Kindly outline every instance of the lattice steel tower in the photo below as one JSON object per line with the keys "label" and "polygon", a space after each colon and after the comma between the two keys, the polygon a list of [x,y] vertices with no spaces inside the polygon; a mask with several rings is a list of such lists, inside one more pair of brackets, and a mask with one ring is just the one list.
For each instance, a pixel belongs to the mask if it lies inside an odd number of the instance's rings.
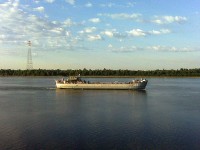
{"label": "lattice steel tower", "polygon": [[28,48],[27,61],[27,70],[32,70],[33,68],[32,56],[31,49],[32,44],[31,41],[29,41],[27,42]]}

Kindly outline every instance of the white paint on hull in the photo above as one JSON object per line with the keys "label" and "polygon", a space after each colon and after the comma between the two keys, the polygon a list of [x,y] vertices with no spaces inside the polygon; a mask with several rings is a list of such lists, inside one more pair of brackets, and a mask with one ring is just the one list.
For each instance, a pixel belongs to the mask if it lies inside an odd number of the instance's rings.
{"label": "white paint on hull", "polygon": [[77,84],[76,82],[75,84],[69,83],[71,84],[67,83],[56,83],[56,87],[62,89],[105,89],[122,90],[130,90],[145,89],[147,82],[147,80],[139,82],[136,83],[126,84],[125,83],[119,84],[108,83],[100,84],[102,83],[97,84],[93,83],[88,84],[86,83]]}

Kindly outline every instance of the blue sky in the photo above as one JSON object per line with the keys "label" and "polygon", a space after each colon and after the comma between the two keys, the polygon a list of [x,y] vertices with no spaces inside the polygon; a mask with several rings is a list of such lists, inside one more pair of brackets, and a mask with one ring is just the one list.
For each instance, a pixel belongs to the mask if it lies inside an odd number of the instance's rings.
{"label": "blue sky", "polygon": [[105,68],[110,69],[127,69],[136,70],[169,69],[192,68],[199,68],[200,64],[200,4],[200,0],[187,1],[189,0],[148,0],[150,1],[142,0],[84,0],[0,0],[0,69],[26,69],[27,52],[28,48],[26,43],[30,40],[32,44],[33,69],[43,68],[41,69],[101,69]]}

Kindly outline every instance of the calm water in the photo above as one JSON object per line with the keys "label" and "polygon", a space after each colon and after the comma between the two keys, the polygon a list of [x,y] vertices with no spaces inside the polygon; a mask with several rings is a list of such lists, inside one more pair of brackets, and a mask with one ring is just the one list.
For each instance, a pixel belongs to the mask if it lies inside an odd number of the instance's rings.
{"label": "calm water", "polygon": [[[158,149],[200,149],[200,78],[150,78],[146,91],[88,90],[59,90],[54,88],[54,78],[42,78],[0,77],[0,150],[11,149],[35,149],[57,149],[88,150],[101,149]],[[116,81],[128,81],[131,79],[118,79],[90,79],[97,81],[101,80]]]}

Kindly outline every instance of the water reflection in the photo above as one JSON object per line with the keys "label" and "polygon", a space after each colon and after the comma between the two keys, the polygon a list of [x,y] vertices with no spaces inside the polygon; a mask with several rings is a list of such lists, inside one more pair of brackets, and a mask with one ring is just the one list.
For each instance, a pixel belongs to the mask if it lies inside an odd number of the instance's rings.
{"label": "water reflection", "polygon": [[[141,127],[144,122],[144,117],[146,113],[142,111],[145,110],[147,106],[147,91],[111,90],[66,90],[60,89],[56,91],[56,100],[62,100],[62,106],[60,106],[59,110],[67,109],[68,115],[68,123],[76,129],[70,132],[73,136],[76,135],[74,138],[79,141],[84,141],[88,143],[88,145],[82,143],[78,143],[84,147],[90,146],[92,149],[98,148],[104,148],[104,144],[111,148],[115,145],[119,146],[121,144],[133,136],[136,132]],[[64,103],[66,103],[65,107],[63,108]],[[91,140],[93,142],[87,142]]]}
{"label": "water reflection", "polygon": [[123,93],[131,93],[135,95],[139,94],[146,95],[147,93],[147,91],[145,90],[81,90],[75,89],[77,90],[71,89],[56,89],[56,94],[57,96],[61,94],[61,95],[65,94],[63,95],[68,94],[75,94],[87,92],[89,93],[93,92],[92,93],[96,94],[101,93],[99,94],[103,93],[102,94],[106,93],[110,93],[114,94],[118,93],[122,94]]}

